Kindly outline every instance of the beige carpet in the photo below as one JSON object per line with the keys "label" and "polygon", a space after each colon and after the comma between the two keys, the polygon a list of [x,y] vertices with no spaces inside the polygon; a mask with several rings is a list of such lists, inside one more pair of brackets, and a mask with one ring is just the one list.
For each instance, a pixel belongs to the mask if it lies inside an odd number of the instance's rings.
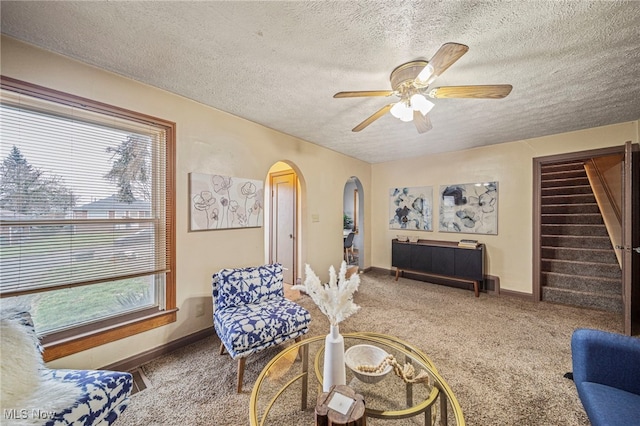
{"label": "beige carpet", "polygon": [[[481,293],[480,298],[474,298],[473,292],[406,279],[395,282],[392,277],[377,273],[362,274],[361,287],[355,298],[362,310],[341,324],[341,331],[373,331],[397,336],[421,348],[432,360],[459,400],[467,425],[589,425],[588,421],[578,398],[573,382],[562,376],[571,369],[570,337],[574,328],[587,327],[621,332],[622,320],[620,315],[553,304],[529,302],[516,298]],[[118,421],[118,425],[248,425],[249,398],[252,384],[263,367],[280,349],[276,348],[248,358],[246,365],[244,393],[235,394],[236,363],[227,356],[218,356],[219,341],[215,335],[146,364],[143,368],[150,382],[150,387],[131,397],[131,404]],[[312,312],[311,336],[327,334],[328,322],[306,295],[297,300]],[[372,420],[368,424],[394,424]]]}

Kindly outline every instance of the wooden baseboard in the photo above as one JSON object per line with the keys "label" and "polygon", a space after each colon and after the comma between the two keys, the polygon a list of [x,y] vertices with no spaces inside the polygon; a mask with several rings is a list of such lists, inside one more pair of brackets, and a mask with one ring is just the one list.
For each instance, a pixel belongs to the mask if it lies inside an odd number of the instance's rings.
{"label": "wooden baseboard", "polygon": [[210,327],[177,339],[141,353],[100,368],[105,370],[120,371],[130,371],[152,360],[176,350],[182,347],[198,341],[215,334],[215,328]]}
{"label": "wooden baseboard", "polygon": [[531,301],[539,301],[534,298],[534,297],[532,293],[526,293],[517,291],[509,290],[501,290],[500,294],[502,295],[524,299]]}

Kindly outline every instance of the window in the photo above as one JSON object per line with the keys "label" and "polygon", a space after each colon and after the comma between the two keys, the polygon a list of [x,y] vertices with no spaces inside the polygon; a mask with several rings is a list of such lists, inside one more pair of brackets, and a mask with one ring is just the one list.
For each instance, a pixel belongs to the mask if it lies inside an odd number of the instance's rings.
{"label": "window", "polygon": [[167,121],[3,77],[0,104],[0,172],[0,294],[3,304],[16,304],[29,308],[45,347],[45,359],[50,360],[173,322],[176,318],[175,281],[175,209],[174,190],[175,124]]}

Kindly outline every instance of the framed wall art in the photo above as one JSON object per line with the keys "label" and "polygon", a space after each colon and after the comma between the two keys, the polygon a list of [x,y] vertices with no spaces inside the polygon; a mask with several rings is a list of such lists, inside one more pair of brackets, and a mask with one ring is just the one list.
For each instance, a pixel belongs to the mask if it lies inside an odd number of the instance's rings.
{"label": "framed wall art", "polygon": [[190,231],[238,228],[261,227],[263,222],[264,214],[264,185],[262,181],[243,178],[225,176],[213,174],[189,173],[190,213]]}
{"label": "framed wall art", "polygon": [[498,189],[498,182],[486,182],[482,183],[460,184],[440,186],[439,231],[446,232],[483,234],[497,235]]}
{"label": "framed wall art", "polygon": [[433,230],[432,220],[433,216],[433,188],[429,186],[423,186],[421,187],[403,187],[391,188],[389,191],[389,223],[390,229],[412,230],[429,231]]}

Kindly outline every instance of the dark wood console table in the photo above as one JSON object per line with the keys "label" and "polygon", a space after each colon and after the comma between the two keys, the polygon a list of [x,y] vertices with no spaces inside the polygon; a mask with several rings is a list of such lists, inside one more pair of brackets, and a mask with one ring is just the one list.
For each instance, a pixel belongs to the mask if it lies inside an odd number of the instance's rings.
{"label": "dark wood console table", "polygon": [[484,244],[478,244],[478,248],[462,248],[455,242],[427,240],[418,240],[418,242],[402,242],[392,239],[392,267],[396,267],[396,282],[403,271],[412,272],[456,281],[473,282],[475,296],[479,298],[479,288],[484,279]]}

